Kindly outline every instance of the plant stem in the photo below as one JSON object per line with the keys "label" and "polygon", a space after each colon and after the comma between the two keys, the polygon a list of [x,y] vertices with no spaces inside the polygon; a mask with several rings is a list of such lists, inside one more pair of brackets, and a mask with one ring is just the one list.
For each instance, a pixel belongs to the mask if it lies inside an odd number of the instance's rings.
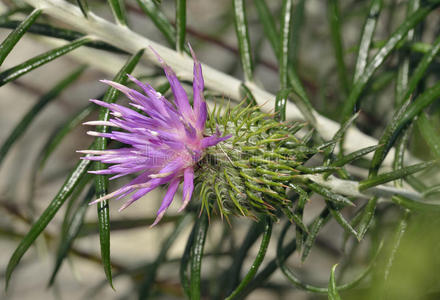
{"label": "plant stem", "polygon": [[365,190],[361,192],[359,190],[359,182],[356,181],[344,180],[331,176],[326,179],[325,180],[324,175],[318,174],[308,174],[300,176],[305,177],[310,180],[320,185],[330,189],[334,192],[347,196],[352,197],[358,197],[368,199],[372,196],[383,197],[390,197],[394,195],[400,195],[415,201],[419,201],[423,199],[423,195],[417,192],[412,191],[401,188],[396,188],[391,186],[383,185],[379,185]]}
{"label": "plant stem", "polygon": [[[64,22],[81,31],[98,39],[130,53],[135,53],[141,49],[151,47],[155,49],[178,75],[181,79],[192,80],[193,70],[193,63],[192,58],[157,43],[130,30],[129,28],[112,23],[90,12],[86,20],[78,7],[63,0],[25,0],[25,2],[36,8],[42,9],[44,13]],[[227,98],[237,101],[241,101],[240,88],[243,82],[204,64],[202,66],[204,75],[205,85],[208,89],[221,93]],[[361,132],[355,128],[350,128],[346,134],[346,151],[351,152],[377,144],[377,140]],[[317,130],[325,140],[329,140],[339,128],[339,124],[313,111],[313,113],[317,121]],[[248,83],[248,87],[263,110],[270,110],[273,105],[268,105],[267,101],[274,102],[276,96],[253,84]],[[286,116],[288,120],[303,120],[304,118],[295,104],[288,102],[286,109]],[[159,66],[156,56],[150,51],[146,51],[142,59]],[[392,159],[386,159],[385,164],[391,165]],[[395,155],[391,154],[390,158]]]}

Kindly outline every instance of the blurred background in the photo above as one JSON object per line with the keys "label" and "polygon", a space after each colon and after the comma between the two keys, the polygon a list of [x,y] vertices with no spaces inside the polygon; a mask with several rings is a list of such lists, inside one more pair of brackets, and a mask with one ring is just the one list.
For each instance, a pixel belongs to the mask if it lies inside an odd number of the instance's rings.
{"label": "blurred background", "polygon": [[[0,170],[0,286],[4,286],[5,269],[11,255],[35,218],[39,216],[64,182],[66,175],[81,156],[74,151],[87,148],[92,140],[85,134],[87,128],[79,125],[71,131],[48,159],[44,167],[36,171],[36,164],[48,139],[65,120],[87,105],[89,99],[98,97],[107,89],[98,79],[111,79],[125,62],[128,56],[82,47],[0,88],[0,145],[4,142],[24,114],[61,79],[83,64],[89,66],[82,75],[38,115],[23,136],[15,143],[2,163]],[[52,271],[65,208],[59,211],[45,232],[23,258],[13,275],[7,294],[0,288],[0,299],[137,299],[137,286],[158,254],[165,239],[173,230],[180,199],[168,209],[167,217],[155,228],[148,228],[164,194],[163,189],[151,193],[122,212],[118,212],[119,203],[111,203],[111,255],[114,275],[115,292],[106,282],[101,263],[95,207],[88,208],[83,227],[59,273],[52,288],[46,288]],[[370,234],[360,244],[352,239],[343,248],[344,232],[333,219],[324,227],[308,259],[303,264],[296,252],[290,257],[288,263],[304,281],[327,286],[331,267],[339,262],[339,269],[346,269],[343,282],[353,278],[368,264],[369,256],[381,239],[385,243],[376,268],[358,288],[341,294],[343,299],[379,299],[377,293],[385,291],[385,299],[440,299],[440,240],[438,215],[408,213],[395,205],[381,203]],[[320,0],[298,1],[294,4],[304,12],[293,21],[302,25],[297,27],[294,66],[305,87],[315,109],[327,117],[339,120],[340,107],[346,96],[340,87],[325,2]],[[202,62],[238,78],[242,78],[231,1],[187,0],[187,37]],[[372,136],[379,137],[393,112],[394,81],[399,63],[397,54],[389,58],[369,84],[357,126]],[[208,255],[202,270],[207,281],[202,284],[203,289],[215,289],[220,274],[231,265],[230,246],[239,247],[252,221],[236,217],[231,227],[216,219],[211,225],[205,250]],[[279,89],[277,62],[251,1],[246,1],[250,35],[254,53],[256,81],[267,90],[274,93]],[[160,266],[154,287],[154,296],[158,299],[179,299],[183,298],[179,278],[179,261],[190,231],[187,225],[170,249],[165,263]],[[350,72],[353,68],[361,30],[371,1],[339,1],[346,63]],[[1,72],[65,42],[60,40],[27,33],[19,42],[0,68]],[[280,271],[276,271],[267,284],[251,293],[247,299],[325,299],[327,295],[319,296],[294,288]],[[379,45],[405,20],[407,1],[385,0],[373,40]],[[166,41],[133,0],[125,1],[131,29],[165,46]],[[429,44],[440,34],[440,11],[436,10],[425,19],[419,29],[418,42]],[[155,86],[163,81],[161,71],[151,65],[139,64],[135,70],[135,75],[144,77]],[[415,128],[409,148],[420,158],[430,157],[426,145]],[[315,217],[324,206],[324,201],[317,196],[310,200],[305,213],[306,223]],[[90,10],[109,20],[114,19],[105,1],[88,1]],[[161,0],[160,7],[171,22],[175,17],[175,2],[168,0]],[[0,0],[0,16],[11,7],[25,7],[20,1]],[[258,251],[258,239],[245,261],[243,270],[247,270]],[[281,1],[266,1],[275,17],[281,12]],[[432,63],[431,80],[439,80],[439,58]],[[407,229],[397,249],[392,247],[402,225]],[[275,257],[276,242],[271,241],[265,262]],[[353,167],[360,177],[368,175],[364,165]],[[394,251],[393,265],[384,276],[384,267]],[[438,101],[432,111],[434,122],[439,125]],[[0,25],[0,40],[5,39],[10,30]],[[21,20],[26,15],[20,12],[10,16],[11,20]],[[119,180],[110,186],[110,191],[122,185],[125,181]],[[281,223],[274,226],[274,237],[281,231]],[[66,25],[50,18],[51,24],[61,27]],[[414,52],[415,62],[421,57],[422,53]],[[96,120],[96,112],[86,119]],[[0,17],[0,23],[6,22],[4,17]],[[47,20],[44,14],[39,21]],[[355,213],[348,209],[347,215]]]}

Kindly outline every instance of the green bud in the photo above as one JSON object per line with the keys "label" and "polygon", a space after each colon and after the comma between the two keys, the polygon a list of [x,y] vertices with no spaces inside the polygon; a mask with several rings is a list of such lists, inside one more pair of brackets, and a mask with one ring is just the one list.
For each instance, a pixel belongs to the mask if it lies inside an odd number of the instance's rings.
{"label": "green bud", "polygon": [[204,158],[200,161],[195,178],[201,200],[205,208],[209,206],[218,209],[221,215],[226,217],[231,214],[247,216],[253,218],[263,215],[276,216],[283,213],[294,222],[300,222],[298,216],[292,213],[293,203],[286,194],[289,184],[299,172],[295,167],[302,165],[311,155],[317,153],[316,149],[310,148],[294,135],[303,124],[279,122],[274,119],[273,115],[261,112],[257,106],[246,106],[242,104],[233,108],[226,108],[221,114],[219,109],[215,109],[210,115],[210,119],[207,123],[206,135],[213,135],[218,129],[225,135],[232,134],[231,138],[207,149]]}

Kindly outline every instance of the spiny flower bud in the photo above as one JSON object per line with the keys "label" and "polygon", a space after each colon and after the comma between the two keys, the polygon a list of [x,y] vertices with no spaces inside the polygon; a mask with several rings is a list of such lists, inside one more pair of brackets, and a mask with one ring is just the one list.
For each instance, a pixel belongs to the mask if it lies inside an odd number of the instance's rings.
{"label": "spiny flower bud", "polygon": [[297,168],[319,150],[309,147],[294,135],[304,125],[299,123],[283,123],[276,121],[273,115],[261,112],[258,106],[246,106],[244,102],[233,108],[227,107],[222,113],[220,109],[216,109],[211,113],[205,129],[207,136],[219,132],[233,137],[207,149],[203,158],[199,163],[196,172],[196,189],[202,202],[202,206],[206,208],[214,204],[223,216],[231,214],[247,216],[255,218],[260,214],[275,216],[279,210],[291,217],[292,201],[287,197],[286,192],[293,180],[300,172]]}

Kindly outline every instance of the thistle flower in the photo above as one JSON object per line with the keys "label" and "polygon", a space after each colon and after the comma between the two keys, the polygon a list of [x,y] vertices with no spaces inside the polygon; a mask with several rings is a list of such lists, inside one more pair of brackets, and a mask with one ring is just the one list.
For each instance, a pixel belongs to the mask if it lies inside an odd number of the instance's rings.
{"label": "thistle flower", "polygon": [[[106,169],[89,172],[104,175],[112,174],[112,179],[131,174],[137,174],[136,178],[126,185],[91,203],[95,203],[115,197],[119,199],[132,194],[130,199],[119,209],[122,210],[152,190],[168,183],[168,189],[163,199],[152,227],[159,222],[172,202],[179,185],[183,180],[183,203],[179,211],[184,209],[194,193],[200,198],[201,209],[205,208],[208,214],[217,208],[221,216],[240,215],[258,219],[261,214],[277,219],[281,211],[303,231],[308,232],[302,221],[303,210],[308,197],[304,188],[315,191],[313,184],[309,186],[306,178],[300,175],[321,172],[334,172],[337,168],[330,166],[308,168],[303,165],[315,154],[336,143],[336,139],[317,147],[311,146],[309,142],[310,134],[303,141],[294,135],[306,124],[294,123],[284,123],[277,121],[273,114],[262,112],[259,106],[247,105],[243,102],[235,107],[215,108],[209,116],[203,94],[204,85],[201,66],[191,49],[194,61],[193,102],[191,106],[187,95],[172,69],[156,54],[164,70],[174,96],[174,105],[148,84],[143,84],[129,74],[130,79],[142,89],[144,94],[117,83],[105,80],[103,82],[123,92],[131,101],[130,105],[141,112],[116,104],[111,104],[96,100],[91,101],[110,110],[113,117],[108,121],[92,121],[84,124],[116,127],[122,130],[109,133],[87,132],[93,136],[109,138],[128,145],[122,148],[102,151],[88,150],[78,152],[96,155],[83,158],[113,165]],[[353,205],[349,199],[339,195],[333,198],[338,206]],[[323,187],[318,192],[328,195]],[[297,196],[288,196],[292,190]]]}
{"label": "thistle flower", "polygon": [[125,94],[131,102],[130,106],[144,112],[140,113],[130,108],[116,104],[111,104],[97,100],[90,100],[94,103],[109,109],[113,117],[108,121],[95,121],[84,123],[88,125],[99,125],[116,127],[124,130],[105,133],[89,131],[89,135],[108,138],[124,143],[127,147],[116,149],[100,151],[90,150],[78,151],[85,154],[95,154],[83,158],[113,165],[106,169],[95,171],[89,173],[106,175],[110,174],[114,175],[109,179],[115,179],[132,173],[138,176],[126,185],[107,195],[92,202],[92,204],[115,197],[119,199],[132,194],[130,198],[120,209],[121,211],[143,196],[161,185],[168,184],[168,189],[163,199],[152,227],[159,222],[172,202],[179,185],[183,180],[183,203],[179,211],[183,210],[190,201],[194,187],[194,170],[197,163],[203,158],[206,148],[213,146],[231,136],[222,137],[218,130],[210,136],[205,136],[205,125],[207,117],[207,107],[203,95],[204,83],[201,66],[191,49],[194,61],[193,98],[193,106],[191,106],[186,93],[173,70],[166,64],[159,55],[155,52],[169,82],[174,98],[174,104],[169,101],[148,84],[144,84],[128,74],[129,79],[142,89],[143,94],[118,83],[106,80],[101,80]]}

